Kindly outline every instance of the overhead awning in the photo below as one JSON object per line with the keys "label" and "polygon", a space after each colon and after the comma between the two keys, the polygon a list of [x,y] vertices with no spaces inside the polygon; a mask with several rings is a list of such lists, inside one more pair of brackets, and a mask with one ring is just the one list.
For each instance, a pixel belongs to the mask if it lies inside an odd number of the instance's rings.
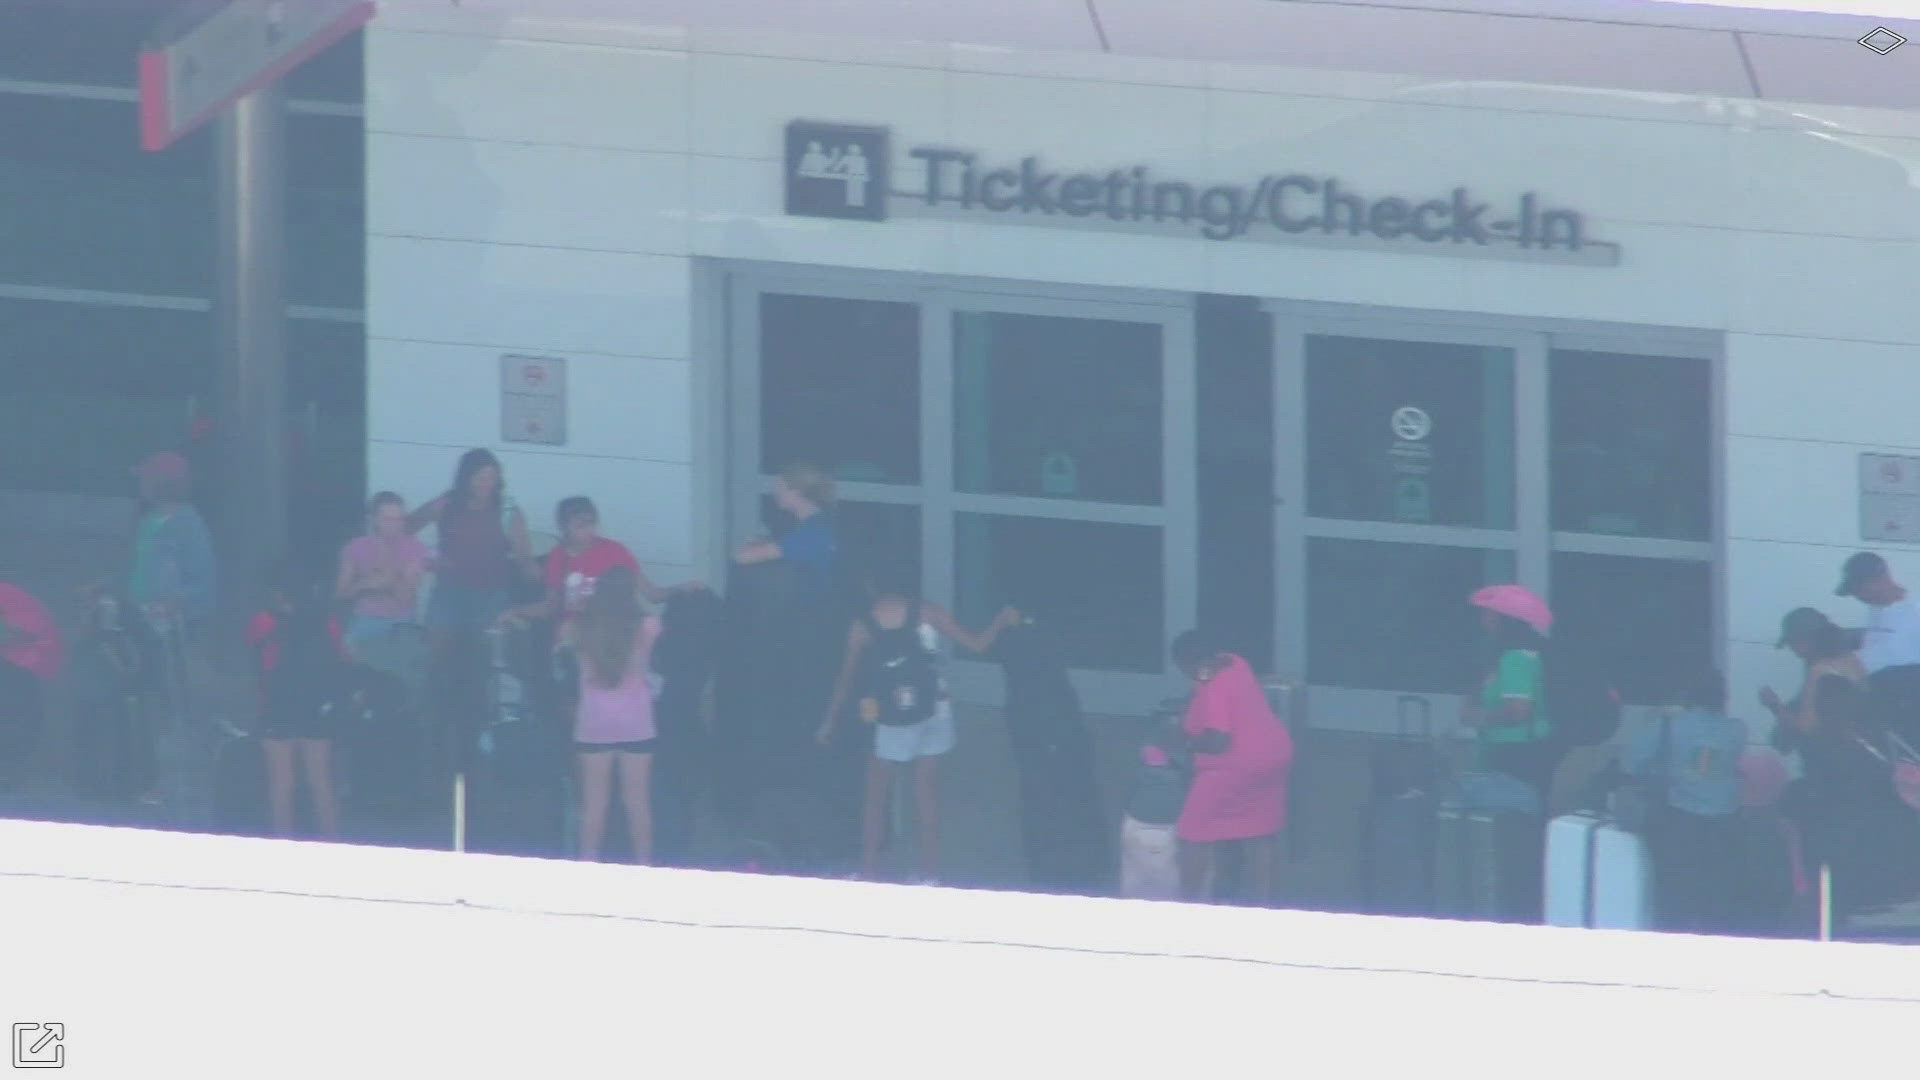
{"label": "overhead awning", "polygon": [[[1897,14],[1916,11],[1915,0],[1766,0],[1683,2],[1672,0],[971,0],[819,0],[801,5],[768,0],[461,0],[384,0],[387,13],[468,22],[498,17],[723,30],[975,46],[1407,75],[1438,80],[1505,82],[1881,108],[1920,107],[1920,19]],[[1882,55],[1858,43],[1879,26],[1914,41]]]}

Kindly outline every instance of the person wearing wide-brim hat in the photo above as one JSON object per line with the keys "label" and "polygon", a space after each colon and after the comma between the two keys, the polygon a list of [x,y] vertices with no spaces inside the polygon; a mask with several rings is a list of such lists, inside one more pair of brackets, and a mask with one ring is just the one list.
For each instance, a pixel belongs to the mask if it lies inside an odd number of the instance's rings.
{"label": "person wearing wide-brim hat", "polygon": [[1525,781],[1544,797],[1557,763],[1552,723],[1545,702],[1545,656],[1554,616],[1544,599],[1516,583],[1481,588],[1468,599],[1470,604],[1481,611],[1483,625],[1492,640],[1496,657],[1467,701],[1464,719],[1477,730],[1480,767]]}

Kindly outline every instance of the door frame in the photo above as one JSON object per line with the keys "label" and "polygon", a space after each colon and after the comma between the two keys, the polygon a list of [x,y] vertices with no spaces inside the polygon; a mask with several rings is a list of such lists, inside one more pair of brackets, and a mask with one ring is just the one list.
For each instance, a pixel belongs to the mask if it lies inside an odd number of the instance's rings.
{"label": "door frame", "polygon": [[[725,339],[718,347],[718,448],[725,458],[711,476],[723,517],[714,532],[736,542],[758,529],[759,499],[772,488],[772,478],[760,472],[759,295],[772,293],[916,303],[920,316],[920,481],[917,485],[841,482],[843,499],[920,507],[923,586],[927,598],[951,607],[956,596],[955,515],[973,513],[1153,526],[1161,530],[1163,637],[1194,625],[1198,609],[1197,435],[1193,295],[755,263],[712,262],[707,267],[713,287],[725,296]],[[1159,324],[1162,344],[1162,502],[1152,506],[960,492],[955,482],[953,402],[953,315],[964,310],[1116,320]],[[1093,715],[1139,715],[1178,686],[1163,651],[1160,669],[1148,672],[1083,669],[1072,672],[1086,709]],[[955,697],[963,703],[999,704],[1004,693],[997,666],[956,656],[948,667]]]}
{"label": "door frame", "polygon": [[[1712,568],[1711,632],[1715,661],[1725,668],[1727,612],[1725,561],[1725,335],[1690,329],[1388,309],[1315,302],[1270,301],[1262,306],[1271,317],[1274,362],[1275,670],[1308,686],[1309,706],[1318,726],[1371,733],[1395,733],[1411,716],[1429,715],[1436,735],[1458,734],[1461,695],[1342,688],[1312,684],[1307,671],[1307,545],[1315,537],[1513,550],[1518,582],[1548,597],[1554,553],[1594,553],[1705,562]],[[1306,340],[1314,334],[1511,348],[1514,356],[1514,529],[1507,530],[1310,518],[1307,512]],[[1709,364],[1712,536],[1705,542],[1565,533],[1552,531],[1550,356],[1556,350],[1579,350],[1700,360]]]}

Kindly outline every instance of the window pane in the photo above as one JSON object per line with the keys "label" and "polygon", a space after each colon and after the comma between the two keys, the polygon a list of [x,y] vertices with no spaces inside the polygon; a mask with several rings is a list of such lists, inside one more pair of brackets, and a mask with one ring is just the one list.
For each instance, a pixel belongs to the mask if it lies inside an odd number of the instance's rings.
{"label": "window pane", "polygon": [[8,373],[8,391],[0,395],[0,487],[71,491],[102,495],[132,494],[128,468],[154,448],[178,446],[187,434],[189,396],[208,402],[212,384],[212,323],[208,313],[0,299],[0,369]]}
{"label": "window pane", "polygon": [[1712,572],[1708,563],[1563,553],[1552,558],[1555,648],[1592,663],[1621,682],[1622,695],[1633,705],[1670,704],[1682,680],[1712,663]]}
{"label": "window pane", "polygon": [[1560,531],[1697,540],[1710,539],[1713,523],[1711,499],[1711,371],[1706,360],[1560,351],[1551,357],[1553,527]]}
{"label": "window pane", "polygon": [[847,480],[907,483],[919,482],[920,335],[918,306],[908,303],[840,299],[768,293],[760,298],[762,365],[761,392],[762,470],[770,474],[797,460],[815,461]]}
{"label": "window pane", "polygon": [[1512,349],[1311,335],[1306,341],[1309,515],[1323,518],[1450,525],[1502,529],[1514,526],[1514,358]]}
{"label": "window pane", "polygon": [[64,0],[14,0],[0,7],[0,78],[132,88],[136,82],[138,54],[159,22],[160,5],[121,5],[119,11]]}
{"label": "window pane", "polygon": [[1162,334],[1159,324],[1061,317],[968,312],[955,315],[954,415],[957,483],[961,491],[1148,505],[1162,502]]}
{"label": "window pane", "polygon": [[1069,663],[1082,668],[1151,672],[1164,671],[1163,557],[1161,531],[1152,527],[970,514],[956,515],[957,614],[970,628],[983,628],[1004,603],[1022,601],[1055,621],[1069,645]]}
{"label": "window pane", "polygon": [[[8,213],[0,236],[0,281],[31,285],[195,298],[210,298],[214,286],[215,228],[210,129],[204,129],[161,154],[145,153],[137,145],[137,111],[131,103],[0,93],[0,206],[32,209],[31,213]],[[290,302],[357,309],[364,305],[364,132],[359,118],[294,116],[287,121],[287,285]]]}
{"label": "window pane", "polygon": [[205,129],[163,154],[144,153],[139,147],[137,111],[133,103],[0,94],[0,205],[33,211],[8,213],[0,250],[0,280],[35,285],[196,297],[210,296],[214,195],[210,180],[211,137]]}
{"label": "window pane", "polygon": [[1412,693],[1462,693],[1479,673],[1482,651],[1478,617],[1467,601],[1472,592],[1487,584],[1513,581],[1515,568],[1512,552],[1434,546],[1312,538],[1308,544],[1308,660],[1310,681],[1319,685]]}

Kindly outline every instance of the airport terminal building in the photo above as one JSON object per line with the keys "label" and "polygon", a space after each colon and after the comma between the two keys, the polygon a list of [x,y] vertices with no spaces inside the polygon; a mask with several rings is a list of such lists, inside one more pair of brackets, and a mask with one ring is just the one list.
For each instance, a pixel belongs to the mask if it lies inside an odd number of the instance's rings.
{"label": "airport terminal building", "polygon": [[[436,495],[467,446],[499,451],[516,497],[541,519],[559,497],[586,492],[659,580],[721,579],[729,547],[758,531],[772,474],[793,458],[822,461],[840,476],[842,532],[921,569],[928,594],[980,622],[1009,594],[1032,596],[1070,623],[1090,705],[1133,713],[1165,692],[1164,641],[1196,621],[1224,628],[1266,667],[1307,681],[1316,725],[1380,731],[1425,714],[1444,721],[1471,659],[1470,590],[1515,579],[1552,597],[1564,635],[1608,658],[1643,704],[1707,661],[1727,667],[1739,709],[1795,672],[1774,646],[1780,615],[1808,602],[1849,623],[1861,613],[1831,593],[1845,555],[1872,546],[1920,581],[1920,309],[1911,296],[1920,272],[1920,44],[1881,55],[1856,41],[1883,21],[1638,2],[1360,5],[1300,2],[844,4],[806,15],[760,5],[388,0],[365,35],[367,486]],[[960,672],[967,694],[996,698],[985,668]]]}

